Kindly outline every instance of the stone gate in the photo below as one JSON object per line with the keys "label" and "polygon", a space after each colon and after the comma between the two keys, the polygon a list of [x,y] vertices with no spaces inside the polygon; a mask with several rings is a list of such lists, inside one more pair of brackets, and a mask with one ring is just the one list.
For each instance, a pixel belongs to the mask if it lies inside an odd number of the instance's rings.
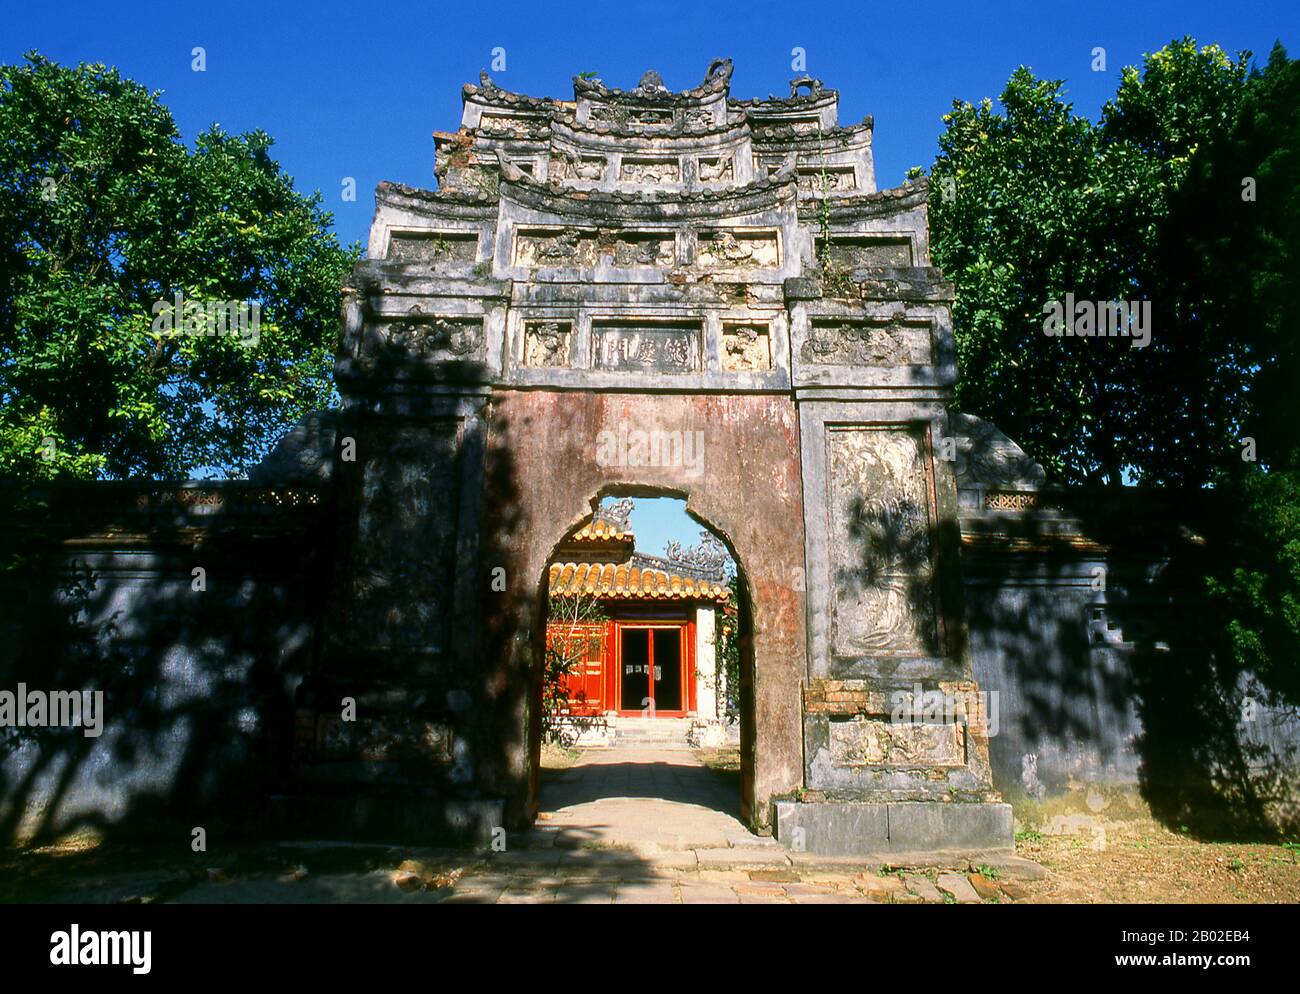
{"label": "stone gate", "polygon": [[[534,803],[546,561],[605,495],[673,495],[726,542],[742,571],[747,625],[742,732],[746,814],[755,825],[822,852],[1010,843],[1010,812],[993,790],[960,600],[956,477],[940,443],[951,436],[946,407],[956,375],[950,318],[951,287],[929,261],[925,182],[876,190],[871,121],[840,125],[837,93],[811,77],[793,80],[788,98],[732,99],[730,60],[715,60],[698,88],[671,93],[653,71],[627,92],[575,77],[573,100],[531,98],[501,89],[486,75],[464,89],[460,130],[435,134],[437,192],[381,183],[367,255],[346,291],[337,376],[345,410],[330,426],[340,504],[337,566],[318,668],[299,693],[303,711],[324,715],[349,696],[378,719],[349,725],[326,721],[310,766],[324,783],[367,779],[358,757],[375,748],[376,729],[426,770],[413,781],[452,825],[525,822]],[[275,456],[291,460],[302,431]]]}
{"label": "stone gate", "polygon": [[336,374],[342,408],[305,417],[246,481],[63,482],[0,490],[29,568],[0,572],[0,688],[98,686],[106,691],[102,737],[57,730],[0,739],[0,838],[49,838],[80,826],[187,836],[192,826],[395,839],[477,838],[528,824],[536,805],[548,562],[609,497],[672,495],[726,544],[740,571],[742,787],[746,818],[792,845],[827,854],[1010,844],[1009,797],[1030,820],[1072,804],[1084,820],[1134,794],[1168,825],[1295,832],[1300,720],[1249,682],[1223,687],[1213,657],[1217,621],[1204,582],[1209,565],[1233,553],[1216,493],[1118,489],[1104,494],[1048,484],[1042,469],[987,421],[948,409],[955,377],[949,286],[929,263],[925,181],[876,191],[870,121],[840,126],[835,92],[806,77],[784,99],[731,100],[729,61],[718,60],[697,89],[672,94],[652,72],[626,93],[580,77],[571,100],[536,99],[503,91],[487,77],[466,88],[460,129],[436,135],[437,192],[381,183],[368,254],[345,289]]}

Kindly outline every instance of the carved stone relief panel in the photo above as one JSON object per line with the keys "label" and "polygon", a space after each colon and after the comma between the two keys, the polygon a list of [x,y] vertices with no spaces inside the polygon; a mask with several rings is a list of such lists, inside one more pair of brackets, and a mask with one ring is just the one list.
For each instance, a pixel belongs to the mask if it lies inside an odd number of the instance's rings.
{"label": "carved stone relief panel", "polygon": [[680,182],[680,167],[677,159],[646,159],[624,158],[621,163],[620,182],[653,185]]}
{"label": "carved stone relief panel", "polygon": [[430,426],[396,428],[381,433],[371,450],[364,472],[351,601],[352,619],[361,643],[372,648],[446,650],[455,565],[455,539],[458,508],[460,429],[456,419],[443,419]]}
{"label": "carved stone relief panel", "polygon": [[593,346],[594,366],[599,369],[679,373],[696,372],[700,367],[701,343],[701,327],[697,324],[659,324],[628,321],[624,322],[593,322]]}
{"label": "carved stone relief panel", "polygon": [[413,716],[380,713],[369,716],[365,722],[344,721],[341,717],[323,715],[320,721],[320,758],[330,760],[359,760],[370,762],[397,761],[435,765],[450,765],[453,761],[453,731],[450,725]]}
{"label": "carved stone relief panel", "polygon": [[607,160],[600,156],[582,156],[572,153],[567,153],[562,155],[555,155],[550,159],[549,175],[551,179],[597,181],[604,177]]}
{"label": "carved stone relief panel", "polygon": [[700,182],[732,182],[734,178],[733,157],[728,155],[720,157],[703,157],[698,160],[697,171]]}
{"label": "carved stone relief panel", "polygon": [[965,765],[964,730],[960,723],[900,723],[862,718],[831,722],[827,726],[829,751],[835,764],[850,767],[883,766],[961,766]]}
{"label": "carved stone relief panel", "polygon": [[816,135],[820,129],[819,117],[804,117],[802,118],[790,118],[765,121],[754,126],[754,134],[762,136],[784,133],[792,133],[798,135]]}
{"label": "carved stone relief panel", "polygon": [[929,363],[931,356],[930,328],[928,322],[908,322],[901,320],[881,322],[822,319],[814,319],[800,353],[802,362],[813,364],[856,366],[869,365],[917,365]]}
{"label": "carved stone relief panel", "polygon": [[516,137],[526,136],[529,132],[533,123],[530,119],[510,115],[490,114],[484,114],[480,116],[479,129],[488,134]]}
{"label": "carved stone relief panel", "polygon": [[572,334],[572,322],[555,320],[525,321],[525,338],[524,361],[525,365],[539,367],[567,367],[570,363],[570,345]]}
{"label": "carved stone relief panel", "polygon": [[483,322],[481,318],[457,316],[446,317],[424,314],[417,305],[404,318],[382,324],[382,349],[386,356],[422,362],[471,361],[482,359],[484,352]]}
{"label": "carved stone relief panel", "polygon": [[630,126],[670,126],[674,120],[672,110],[619,104],[598,104],[591,107],[590,118],[593,123],[605,124],[615,128],[624,128]]}
{"label": "carved stone relief panel", "polygon": [[828,166],[823,170],[820,166],[802,167],[796,171],[796,184],[800,193],[819,194],[824,190],[830,193],[849,192],[857,189],[855,174],[852,166]]}
{"label": "carved stone relief panel", "polygon": [[684,117],[686,127],[691,130],[699,130],[711,128],[714,124],[714,116],[711,111],[695,109],[686,111]]}
{"label": "carved stone relief panel", "polygon": [[621,232],[601,231],[597,254],[609,257],[613,265],[624,268],[643,266],[672,266],[676,257],[676,236],[670,232]]}
{"label": "carved stone relief panel", "polygon": [[927,656],[939,654],[933,585],[930,467],[923,426],[899,427],[835,426],[826,429],[832,596],[831,651],[842,659],[868,656]]}
{"label": "carved stone relief panel", "polygon": [[[838,266],[847,268],[892,267],[909,267],[913,265],[911,241],[906,238],[880,238],[866,239],[833,237],[829,250],[830,260]],[[824,244],[818,238],[819,258]]]}
{"label": "carved stone relief panel", "polygon": [[700,231],[697,254],[697,264],[704,268],[776,268],[780,266],[780,251],[778,234],[772,231],[730,230]]}
{"label": "carved stone relief panel", "polygon": [[515,233],[513,265],[534,268],[594,267],[598,260],[597,237],[596,230],[566,227],[561,229],[521,229]]}
{"label": "carved stone relief panel", "polygon": [[477,256],[478,234],[473,232],[393,232],[390,237],[386,259],[402,263],[473,262]]}
{"label": "carved stone relief panel", "polygon": [[723,325],[723,350],[722,367],[724,371],[738,372],[771,370],[772,365],[769,330],[767,324],[732,324],[728,323]]}

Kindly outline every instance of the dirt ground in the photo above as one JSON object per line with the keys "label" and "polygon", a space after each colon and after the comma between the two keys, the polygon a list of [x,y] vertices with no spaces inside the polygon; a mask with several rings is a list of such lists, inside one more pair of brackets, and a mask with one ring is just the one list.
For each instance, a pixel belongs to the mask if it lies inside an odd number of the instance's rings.
{"label": "dirt ground", "polygon": [[1048,903],[1300,903],[1300,843],[1293,841],[1277,845],[1199,841],[1150,823],[1107,827],[1104,836],[1047,836],[1032,832],[1017,833],[1016,853],[1049,869],[1050,877],[1032,886],[1033,900]]}

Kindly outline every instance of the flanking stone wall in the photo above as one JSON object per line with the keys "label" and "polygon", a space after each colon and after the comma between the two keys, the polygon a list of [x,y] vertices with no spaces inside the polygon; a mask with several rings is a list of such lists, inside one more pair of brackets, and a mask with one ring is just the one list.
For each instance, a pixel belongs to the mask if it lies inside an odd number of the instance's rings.
{"label": "flanking stone wall", "polygon": [[326,588],[321,579],[330,544],[319,540],[327,504],[315,489],[276,490],[244,484],[133,485],[93,484],[25,491],[7,489],[9,550],[21,565],[0,575],[0,689],[103,691],[103,734],[87,738],[81,729],[0,729],[0,829],[5,840],[52,836],[81,827],[136,833],[184,829],[183,846],[193,825],[228,831],[263,831],[267,798],[290,781],[294,686],[311,667],[315,633]]}
{"label": "flanking stone wall", "polygon": [[1228,553],[1218,523],[1226,518],[1213,495],[1131,491],[1097,493],[1043,486],[1043,473],[1007,438],[978,419],[960,418],[957,425],[965,604],[974,677],[996,695],[997,723],[988,740],[993,779],[1026,824],[1069,825],[1152,815],[1165,823],[1218,834],[1294,829],[1300,822],[1300,717],[1267,704],[1267,695],[1248,679],[1221,678],[1212,648],[1217,622],[1204,582],[1211,562]]}

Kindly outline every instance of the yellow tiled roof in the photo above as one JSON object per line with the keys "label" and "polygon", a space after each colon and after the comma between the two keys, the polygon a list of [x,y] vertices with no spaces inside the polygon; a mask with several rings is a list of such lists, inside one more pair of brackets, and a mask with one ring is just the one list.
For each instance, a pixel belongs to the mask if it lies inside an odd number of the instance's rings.
{"label": "yellow tiled roof", "polygon": [[549,588],[551,596],[575,596],[583,594],[614,598],[685,600],[689,599],[727,601],[729,597],[729,587],[715,581],[696,578],[666,571],[627,564],[566,562],[552,564],[549,569]]}
{"label": "yellow tiled roof", "polygon": [[603,542],[616,541],[629,543],[634,541],[634,535],[632,531],[601,519],[593,519],[585,524],[574,533],[568,540],[574,542]]}

